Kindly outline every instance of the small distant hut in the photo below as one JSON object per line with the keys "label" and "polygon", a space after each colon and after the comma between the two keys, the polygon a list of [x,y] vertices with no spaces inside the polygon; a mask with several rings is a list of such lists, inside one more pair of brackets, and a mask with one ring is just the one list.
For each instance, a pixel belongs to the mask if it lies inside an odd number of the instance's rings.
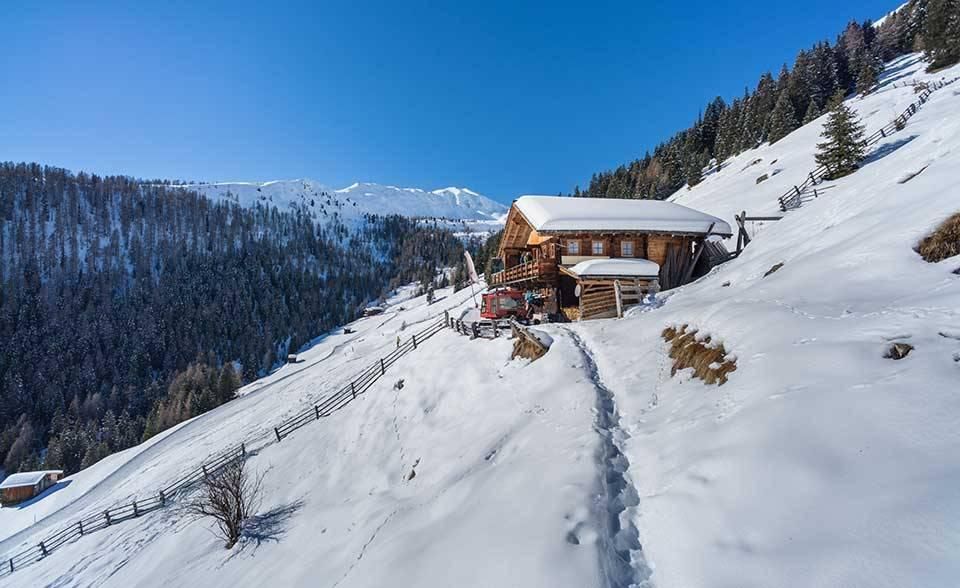
{"label": "small distant hut", "polygon": [[364,309],[363,312],[363,316],[367,317],[379,315],[384,313],[384,308],[380,306],[372,306]]}
{"label": "small distant hut", "polygon": [[492,286],[509,286],[536,293],[544,299],[546,312],[561,312],[569,318],[596,318],[617,315],[622,290],[630,301],[638,301],[643,294],[682,285],[705,274],[714,262],[713,247],[707,247],[708,240],[732,236],[731,226],[721,219],[675,203],[651,200],[581,198],[542,196],[523,196],[515,200],[508,214],[498,253],[505,269],[488,277]]}
{"label": "small distant hut", "polygon": [[63,476],[63,470],[48,470],[46,471],[22,472],[8,476],[0,485],[0,506],[10,506],[23,502],[37,496],[58,482]]}

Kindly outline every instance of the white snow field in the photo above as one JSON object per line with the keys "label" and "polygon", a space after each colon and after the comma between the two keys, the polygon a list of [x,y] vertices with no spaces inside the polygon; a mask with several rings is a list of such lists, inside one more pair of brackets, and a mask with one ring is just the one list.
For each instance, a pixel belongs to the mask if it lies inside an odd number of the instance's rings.
{"label": "white snow field", "polygon": [[[445,330],[402,359],[372,389],[343,410],[274,444],[268,427],[326,394],[448,308],[457,316],[472,309],[469,291],[439,291],[436,304],[398,297],[383,315],[356,321],[352,335],[331,334],[301,356],[305,359],[245,388],[241,398],[73,476],[69,485],[22,509],[0,509],[0,556],[80,516],[149,493],[219,450],[247,441],[252,469],[265,473],[266,494],[254,532],[231,551],[224,550],[207,521],[192,521],[172,507],[82,538],[0,581],[10,586],[498,586],[817,587],[951,587],[960,584],[960,274],[960,257],[926,264],[912,247],[960,204],[960,86],[958,82],[935,93],[904,129],[872,148],[872,158],[854,175],[821,185],[821,197],[761,228],[743,254],[693,284],[658,295],[657,303],[629,310],[627,318],[537,327],[552,344],[548,354],[533,363],[509,360],[509,340],[475,340]],[[673,201],[732,221],[735,211],[766,216],[777,212],[777,197],[811,171],[821,120],[782,139],[733,158],[698,186],[675,194]],[[737,366],[723,386],[705,385],[685,369],[672,376],[663,327],[685,324],[723,345]],[[871,131],[889,122],[915,98],[907,81],[957,77],[960,67],[929,75],[916,55],[890,63],[876,94],[850,101]],[[916,348],[903,360],[883,358],[891,342],[908,342]]]}

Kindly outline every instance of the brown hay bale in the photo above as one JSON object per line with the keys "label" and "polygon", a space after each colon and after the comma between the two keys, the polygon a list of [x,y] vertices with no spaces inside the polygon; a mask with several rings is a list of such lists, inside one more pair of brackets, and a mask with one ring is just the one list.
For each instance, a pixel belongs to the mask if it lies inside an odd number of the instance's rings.
{"label": "brown hay bale", "polygon": [[692,368],[695,376],[709,385],[715,384],[722,385],[728,381],[728,374],[736,370],[736,361],[727,359],[728,353],[722,344],[713,344],[710,336],[706,337],[701,341],[696,340],[697,329],[688,329],[688,325],[684,325],[680,328],[668,327],[663,330],[662,337],[670,346],[668,354],[673,361],[671,375],[675,375],[680,370]]}
{"label": "brown hay bale", "polygon": [[960,212],[954,214],[941,223],[933,232],[922,240],[915,249],[925,261],[935,263],[955,256],[960,255]]}

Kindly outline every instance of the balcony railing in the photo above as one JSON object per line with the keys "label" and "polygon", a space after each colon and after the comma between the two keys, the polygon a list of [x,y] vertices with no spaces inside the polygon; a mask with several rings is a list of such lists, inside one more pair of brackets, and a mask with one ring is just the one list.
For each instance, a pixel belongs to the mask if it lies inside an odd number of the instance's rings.
{"label": "balcony railing", "polygon": [[491,282],[492,285],[504,285],[532,281],[545,281],[552,280],[556,277],[557,271],[557,266],[554,260],[537,260],[511,267],[492,275]]}

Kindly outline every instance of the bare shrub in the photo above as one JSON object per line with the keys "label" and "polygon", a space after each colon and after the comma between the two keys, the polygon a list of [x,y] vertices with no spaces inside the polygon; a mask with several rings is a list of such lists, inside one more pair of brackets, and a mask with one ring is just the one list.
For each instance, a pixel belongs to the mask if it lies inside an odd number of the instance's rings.
{"label": "bare shrub", "polygon": [[954,256],[960,255],[960,212],[954,214],[941,223],[932,233],[919,242],[916,250],[925,261],[935,263]]}
{"label": "bare shrub", "polygon": [[251,475],[247,470],[243,458],[229,463],[219,470],[204,477],[198,495],[186,505],[186,511],[197,518],[213,518],[216,524],[216,534],[225,541],[225,548],[231,549],[241,537],[245,524],[259,508],[262,496],[262,483],[263,475]]}
{"label": "bare shrub", "polygon": [[670,344],[669,356],[674,360],[671,375],[675,375],[678,371],[688,368],[692,368],[695,376],[708,384],[722,385],[727,382],[727,375],[731,372],[735,371],[737,367],[735,359],[728,358],[728,353],[722,344],[713,344],[709,335],[698,342],[696,338],[697,329],[688,329],[688,325],[684,325],[678,328],[669,326],[662,333],[662,338]]}

